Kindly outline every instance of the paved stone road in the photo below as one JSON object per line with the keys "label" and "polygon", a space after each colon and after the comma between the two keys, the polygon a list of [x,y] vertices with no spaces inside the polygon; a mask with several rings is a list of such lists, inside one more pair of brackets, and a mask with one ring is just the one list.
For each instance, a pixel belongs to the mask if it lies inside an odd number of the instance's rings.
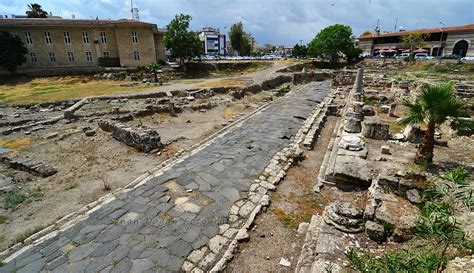
{"label": "paved stone road", "polygon": [[209,239],[218,234],[220,225],[226,222],[231,206],[240,199],[246,197],[251,183],[268,164],[273,155],[287,146],[312,110],[328,93],[329,87],[327,82],[307,84],[301,91],[288,96],[246,120],[241,126],[236,126],[193,155],[174,165],[160,176],[154,178],[128,192],[121,194],[118,198],[95,211],[85,220],[24,252],[10,262],[0,268],[0,272],[37,272],[41,271],[66,272],[140,272],[173,271],[180,270],[188,254],[194,249],[200,248],[208,243]]}

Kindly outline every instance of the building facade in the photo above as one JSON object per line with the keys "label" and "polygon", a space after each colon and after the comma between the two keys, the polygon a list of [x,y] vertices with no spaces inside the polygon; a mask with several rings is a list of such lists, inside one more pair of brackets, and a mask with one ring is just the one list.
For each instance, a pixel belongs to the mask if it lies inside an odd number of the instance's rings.
{"label": "building facade", "polygon": [[402,43],[403,36],[410,32],[419,31],[427,34],[426,45],[422,48],[431,56],[458,55],[462,57],[469,56],[474,56],[474,24],[469,25],[448,27],[405,31],[369,34],[358,38],[358,47],[362,49],[365,56],[372,56],[384,51],[389,51],[395,53],[399,53],[407,49],[403,42]]}
{"label": "building facade", "polygon": [[25,70],[39,68],[55,69],[76,68],[126,67],[145,66],[152,62],[157,62],[165,59],[165,50],[163,42],[163,31],[159,31],[157,25],[133,20],[89,20],[67,19],[33,18],[27,19],[0,19],[0,31],[8,31],[20,37],[24,42],[28,50],[27,62],[19,68]]}
{"label": "building facade", "polygon": [[216,56],[219,55],[226,55],[227,52],[226,47],[226,35],[220,33],[219,29],[216,29],[208,27],[204,29],[198,33],[199,38],[203,44],[203,49],[204,55]]}

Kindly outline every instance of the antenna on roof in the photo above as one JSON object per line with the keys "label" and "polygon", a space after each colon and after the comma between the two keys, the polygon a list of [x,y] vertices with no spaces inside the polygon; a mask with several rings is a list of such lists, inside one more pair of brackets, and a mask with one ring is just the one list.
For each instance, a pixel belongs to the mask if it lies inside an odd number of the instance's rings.
{"label": "antenna on roof", "polygon": [[138,8],[134,7],[133,2],[133,0],[131,0],[131,7],[132,19],[135,20],[140,20],[139,17],[139,12]]}
{"label": "antenna on roof", "polygon": [[379,24],[379,19],[377,19],[377,23],[375,29],[376,36],[377,35],[379,35],[381,30]]}

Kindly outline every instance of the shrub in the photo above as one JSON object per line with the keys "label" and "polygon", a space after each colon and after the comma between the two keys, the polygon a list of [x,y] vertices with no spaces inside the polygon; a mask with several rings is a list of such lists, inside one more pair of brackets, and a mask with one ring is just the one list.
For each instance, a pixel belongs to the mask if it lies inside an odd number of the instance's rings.
{"label": "shrub", "polygon": [[355,249],[351,249],[346,256],[347,258],[352,264],[355,269],[361,272],[429,272],[434,271],[442,260],[438,253],[428,248],[424,247],[422,248],[406,250],[408,249],[402,249],[391,251],[379,258],[369,254],[358,253]]}
{"label": "shrub", "polygon": [[18,191],[14,190],[7,192],[4,195],[5,200],[4,203],[4,208],[7,209],[14,209],[20,204],[25,201],[26,197],[24,194]]}

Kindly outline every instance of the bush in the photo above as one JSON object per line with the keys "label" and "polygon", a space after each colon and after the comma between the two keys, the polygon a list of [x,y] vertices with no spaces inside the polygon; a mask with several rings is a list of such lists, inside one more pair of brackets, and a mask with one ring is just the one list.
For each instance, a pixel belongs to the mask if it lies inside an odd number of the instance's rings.
{"label": "bush", "polygon": [[358,253],[355,249],[351,249],[346,256],[347,258],[352,264],[355,269],[361,272],[429,272],[434,271],[443,260],[438,253],[428,248],[425,247],[421,248],[408,250],[404,249],[396,250],[389,252],[383,256],[378,258],[370,254]]}
{"label": "bush", "polygon": [[13,191],[6,192],[4,195],[5,200],[4,203],[4,208],[7,209],[14,209],[20,204],[25,201],[26,197],[24,194],[18,191],[12,190]]}

